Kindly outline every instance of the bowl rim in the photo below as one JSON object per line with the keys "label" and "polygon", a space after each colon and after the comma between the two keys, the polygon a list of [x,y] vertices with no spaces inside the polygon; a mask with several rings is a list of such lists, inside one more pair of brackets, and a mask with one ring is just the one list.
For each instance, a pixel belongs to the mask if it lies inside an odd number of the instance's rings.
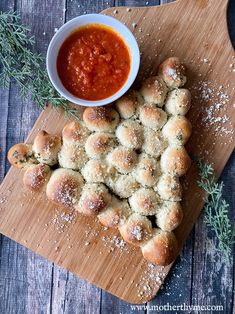
{"label": "bowl rim", "polygon": [[[133,34],[128,27],[118,20],[110,16],[102,14],[87,14],[85,15],[77,16],[61,26],[56,32],[52,38],[48,46],[46,58],[46,66],[48,75],[51,82],[57,92],[69,101],[75,104],[83,106],[92,106],[90,107],[107,105],[113,102],[122,96],[131,86],[136,78],[139,70],[140,62],[140,53],[138,44]],[[131,68],[127,79],[123,86],[114,94],[105,99],[93,101],[94,100],[87,100],[79,98],[70,93],[63,85],[59,78],[57,71],[56,66],[53,67],[51,59],[55,54],[53,51],[53,49],[57,42],[60,41],[59,48],[64,41],[74,30],[89,24],[100,24],[111,28],[123,39],[129,50],[131,59]],[[76,22],[81,22],[83,24],[71,27],[71,25],[76,24]],[[117,29],[118,27],[122,29],[122,33]],[[126,37],[128,37],[129,44],[127,41]],[[53,73],[55,71],[57,78]],[[124,37],[123,33],[128,36]],[[60,82],[57,84],[56,80]],[[110,24],[104,23],[109,22]],[[61,41],[61,37],[63,38]],[[56,57],[57,60],[57,54]]]}

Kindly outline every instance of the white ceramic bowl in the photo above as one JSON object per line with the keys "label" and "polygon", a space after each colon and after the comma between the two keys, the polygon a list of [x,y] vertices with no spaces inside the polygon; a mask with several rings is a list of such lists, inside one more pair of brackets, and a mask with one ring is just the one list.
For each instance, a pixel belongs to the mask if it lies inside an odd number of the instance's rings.
{"label": "white ceramic bowl", "polygon": [[[65,24],[56,32],[51,41],[48,48],[47,53],[46,61],[47,67],[47,71],[50,79],[52,83],[58,92],[64,97],[73,103],[78,104],[84,106],[101,106],[110,103],[114,101],[120,97],[130,88],[136,77],[139,69],[140,59],[140,54],[139,50],[138,45],[135,38],[129,29],[123,24],[117,20],[111,17],[105,15],[99,14],[89,14],[74,18]],[[89,24],[100,24],[105,25],[110,27],[119,34],[129,48],[130,55],[131,61],[131,65],[129,75],[123,87],[110,97],[100,100],[94,101],[86,100],[78,98],[69,92],[63,85],[58,75],[56,66],[58,53],[61,46],[67,37],[75,30],[80,27]]]}

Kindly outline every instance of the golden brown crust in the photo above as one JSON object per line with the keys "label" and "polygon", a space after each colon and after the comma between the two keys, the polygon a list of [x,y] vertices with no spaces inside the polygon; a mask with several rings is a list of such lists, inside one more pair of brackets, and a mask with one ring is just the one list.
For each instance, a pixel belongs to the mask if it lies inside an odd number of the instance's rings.
{"label": "golden brown crust", "polygon": [[137,111],[139,106],[142,105],[143,101],[142,97],[141,96],[138,92],[133,90],[129,90],[127,93],[117,100],[115,104],[116,108],[120,115],[123,119],[128,119],[132,117],[136,114]]}
{"label": "golden brown crust", "polygon": [[43,163],[52,166],[58,163],[58,154],[61,148],[61,136],[53,135],[48,134],[45,130],[41,130],[37,135],[34,140],[33,146],[33,150],[36,158],[40,163]]}
{"label": "golden brown crust", "polygon": [[166,112],[161,109],[156,107],[157,106],[149,105],[145,105],[141,107],[139,111],[139,116],[140,120],[145,126],[155,130],[158,130],[162,128],[163,126],[167,121],[167,116]]}
{"label": "golden brown crust", "polygon": [[137,246],[139,246],[150,239],[152,235],[152,227],[151,223],[146,217],[136,213],[134,213],[129,217],[125,223],[120,226],[119,227],[119,231],[121,235],[125,241]]}
{"label": "golden brown crust", "polygon": [[24,185],[29,189],[32,191],[36,192],[40,192],[45,190],[50,177],[52,173],[52,171],[48,165],[42,164],[36,164],[38,165],[33,165],[29,166],[24,174],[23,181]]}
{"label": "golden brown crust", "polygon": [[178,244],[175,235],[171,232],[162,231],[161,229],[154,229],[153,236],[148,242],[143,244],[142,248],[142,253],[144,258],[150,262],[156,265],[162,266],[166,266],[168,265],[174,261],[177,255],[178,251]]}
{"label": "golden brown crust", "polygon": [[85,144],[85,149],[87,154],[90,158],[94,158],[98,159],[102,158],[106,154],[115,146],[115,141],[113,135],[101,132],[97,132],[95,133],[90,135],[87,140]]}
{"label": "golden brown crust", "polygon": [[191,160],[187,152],[184,147],[177,147],[169,146],[163,153],[161,157],[160,163],[162,171],[165,173],[169,173],[173,175],[180,176],[178,177],[183,176],[187,172],[191,165]]}
{"label": "golden brown crust", "polygon": [[137,162],[137,155],[135,151],[131,149],[129,149],[123,146],[119,146],[112,151],[114,152],[111,152],[108,158],[109,162],[119,171],[122,173],[128,173],[132,171],[135,166]]}
{"label": "golden brown crust", "polygon": [[132,120],[128,119],[130,120],[125,120],[118,126],[116,131],[116,135],[120,143],[124,146],[128,148],[135,149],[140,149],[143,143],[143,127],[136,121]]}
{"label": "golden brown crust", "polygon": [[161,77],[157,76],[153,76],[146,79],[143,83],[141,87],[140,92],[143,97],[145,102],[148,103],[152,104],[156,104],[159,106],[163,106],[167,93],[168,89],[165,83]]}
{"label": "golden brown crust", "polygon": [[111,200],[111,196],[109,193],[108,189],[102,184],[91,183],[87,183],[84,187],[82,194],[80,198],[78,208],[77,206],[76,210],[83,214],[88,215],[96,215],[101,211],[105,209],[110,204]]}
{"label": "golden brown crust", "polygon": [[163,135],[165,136],[170,144],[180,145],[184,145],[189,139],[191,135],[192,131],[192,126],[190,122],[186,117],[182,116],[173,116],[173,117],[169,119],[167,123],[164,126],[162,130]]}
{"label": "golden brown crust", "polygon": [[101,224],[107,227],[117,227],[118,225],[122,225],[130,215],[130,208],[127,202],[128,201],[121,201],[116,198],[117,197],[112,196],[112,199],[110,204],[106,209],[102,211],[98,214],[98,218]]}
{"label": "golden brown crust", "polygon": [[60,168],[53,172],[47,185],[46,193],[49,200],[55,204],[67,208],[74,209],[76,204],[79,200],[82,188],[84,184],[82,176],[76,171],[70,169],[66,169]]}
{"label": "golden brown crust", "polygon": [[165,81],[166,85],[170,88],[177,88],[183,86],[186,82],[185,68],[183,64],[180,61],[178,57],[170,57],[160,64],[158,73],[161,78]]}
{"label": "golden brown crust", "polygon": [[84,110],[83,117],[84,122],[88,129],[92,131],[110,132],[114,131],[119,121],[119,115],[116,110],[115,110],[111,107],[106,106],[104,107],[88,107]]}
{"label": "golden brown crust", "polygon": [[68,122],[64,127],[62,131],[62,135],[63,143],[70,144],[74,144],[82,146],[84,145],[86,140],[90,133],[90,132],[81,122],[75,121],[70,121],[72,122]]}
{"label": "golden brown crust", "polygon": [[37,164],[38,162],[35,158],[32,150],[32,146],[31,144],[19,143],[11,147],[9,151],[7,156],[9,161],[11,165],[19,169],[27,168],[28,167],[33,164]]}

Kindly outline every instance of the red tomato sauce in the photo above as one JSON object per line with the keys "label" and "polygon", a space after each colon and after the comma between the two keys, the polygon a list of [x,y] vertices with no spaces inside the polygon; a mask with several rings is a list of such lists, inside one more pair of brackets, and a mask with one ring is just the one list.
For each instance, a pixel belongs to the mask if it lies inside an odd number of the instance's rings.
{"label": "red tomato sauce", "polygon": [[128,48],[120,36],[110,28],[97,24],[90,24],[90,25],[80,28],[69,36],[62,45],[59,51],[57,59],[57,69],[60,80],[66,89],[76,97],[87,100],[101,100],[109,97],[116,93],[125,83],[129,75],[131,62]]}

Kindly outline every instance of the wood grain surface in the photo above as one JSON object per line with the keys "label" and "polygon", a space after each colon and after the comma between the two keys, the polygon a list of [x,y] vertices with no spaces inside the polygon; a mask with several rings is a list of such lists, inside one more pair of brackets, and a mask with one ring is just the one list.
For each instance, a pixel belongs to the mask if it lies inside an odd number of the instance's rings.
{"label": "wood grain surface", "polygon": [[[14,282],[14,277],[16,273],[22,275],[17,282],[17,288],[20,292],[21,296],[17,296],[17,299],[22,299],[20,305],[22,308],[22,312],[26,310],[28,311],[32,308],[44,309],[41,313],[45,313],[52,310],[56,313],[62,311],[71,313],[83,313],[83,310],[92,313],[99,312],[101,305],[103,310],[108,312],[111,307],[120,312],[130,312],[130,308],[125,307],[121,301],[114,299],[108,294],[101,295],[100,290],[94,287],[90,289],[88,284],[82,282],[82,290],[79,289],[79,285],[77,285],[78,279],[47,262],[31,254],[32,253],[23,248],[21,250],[19,255],[17,255],[19,245],[13,243],[11,249],[9,249],[7,243],[11,243],[5,237],[2,240],[4,248],[4,240],[6,243],[6,252],[2,253],[1,257],[5,256],[5,260],[9,259],[9,264],[13,271],[13,275],[11,281]],[[218,260],[217,265],[214,265],[213,260],[216,255],[210,256],[209,253],[205,255],[205,249],[208,249],[208,243],[206,239],[206,234],[204,225],[200,221],[197,225],[195,232],[195,239],[199,238],[201,241],[195,241],[195,254],[185,247],[183,253],[186,259],[181,262],[179,268],[184,267],[185,272],[182,272],[182,269],[176,270],[182,275],[181,279],[184,286],[179,287],[175,289],[181,292],[186,303],[192,302],[198,304],[200,300],[201,295],[197,287],[204,287],[206,281],[209,281],[213,287],[214,285],[214,277],[216,272],[220,272],[221,277],[232,278],[232,270],[231,265],[224,266],[223,259],[217,256]],[[202,52],[202,48],[200,45],[196,55],[189,54],[193,51],[189,48],[186,54],[182,44],[183,40],[177,40],[181,43],[174,47],[173,41],[169,40],[172,46],[170,47],[165,44],[164,38],[168,38],[170,36],[166,32],[167,29],[165,25],[162,28],[166,34],[160,37],[159,47],[157,47],[159,59],[165,58],[164,53],[166,49],[169,51],[174,48],[175,49],[174,53],[183,57],[191,70],[192,68],[196,69],[196,74],[203,74],[208,80],[208,74],[210,80],[214,79],[214,73],[223,68],[222,74],[219,78],[215,77],[219,84],[227,84],[227,80],[232,80],[231,72],[228,71],[231,62],[228,55],[226,53],[226,48],[231,50],[230,44],[227,40],[218,46],[219,39],[223,40],[227,39],[226,27],[224,29],[220,26],[212,28],[220,35],[216,42],[217,44],[212,54],[209,50],[204,58]],[[1,124],[2,135],[1,140],[1,150],[5,153],[6,149],[10,147],[14,143],[23,140],[30,126],[37,115],[37,112],[30,100],[23,106],[16,97],[16,93],[14,84],[11,85],[11,94],[7,91],[3,91],[1,95],[3,116],[9,118]],[[200,128],[200,134],[202,134],[202,138],[199,143],[203,143],[206,147],[209,155],[211,158],[212,156],[219,174],[223,167],[223,163],[229,154],[229,149],[234,144],[223,136],[223,137],[216,140],[216,145],[210,145],[210,132],[208,133]],[[34,235],[28,231],[31,221],[38,225],[38,221],[30,219],[27,224],[28,229],[22,230],[22,233],[18,235],[12,234],[7,234],[10,236],[18,240],[23,244],[42,254],[45,249],[47,257],[52,256],[52,259],[61,264],[60,260],[63,256],[60,250],[60,245],[47,246],[44,250],[40,247],[35,249],[32,242],[36,242],[33,239]],[[58,6],[58,15],[56,15],[57,7],[53,2],[53,9],[55,21],[50,21],[51,17],[47,17],[47,24],[41,22],[41,26],[37,24],[38,38],[44,40],[41,30],[48,26],[48,33],[53,32],[53,25],[58,28],[58,21],[63,22],[63,13],[61,16],[61,2]],[[227,286],[223,283],[224,290],[216,300],[212,302],[224,303],[225,310],[230,310],[231,306],[229,302],[225,302],[225,300],[232,300],[232,281]],[[145,63],[154,68],[158,63],[157,57],[152,62],[144,60],[149,54],[149,47],[140,43],[143,53],[142,57]],[[9,284],[10,289],[6,290],[2,289],[3,300],[8,300],[8,304],[5,305],[9,313],[13,310],[10,305],[14,306],[14,301],[8,299],[4,293],[8,293],[15,287],[15,283]],[[141,33],[139,30],[141,26],[141,18],[139,23],[138,16],[132,9],[133,19],[138,27],[134,30],[140,41],[142,41],[144,29]],[[219,9],[224,10],[225,8],[224,3],[216,8],[214,4],[209,6],[212,8],[215,13],[213,20],[221,20],[224,22],[226,21],[218,15],[220,11]],[[196,145],[199,136],[196,132],[196,139],[191,141],[189,148],[192,152],[200,153],[203,148]],[[22,215],[22,209],[20,205],[24,203],[23,199],[15,198],[14,191],[10,192],[10,194],[14,195],[15,205],[13,209],[19,211]],[[207,263],[215,271],[204,278],[201,268],[203,264],[206,270]],[[69,302],[76,294],[77,290],[87,297],[87,302],[82,301],[82,297],[80,296],[76,303]],[[201,63],[197,57],[198,55],[200,59],[207,59],[212,63],[213,73],[208,73],[207,64]],[[34,7],[33,12],[40,14],[43,9],[45,13],[48,9],[47,5],[46,7],[40,6],[34,3]],[[197,123],[200,119],[196,116],[197,112],[196,107],[194,107],[195,114],[191,113],[190,117],[197,128]],[[25,12],[24,22],[30,25],[29,20],[32,24],[32,16],[27,12]],[[27,299],[23,297],[26,296],[24,290],[28,270],[32,277],[27,279],[28,284],[27,291]],[[79,5],[74,1],[66,3],[69,6],[74,6],[74,13],[69,16],[68,20],[76,14],[75,6]],[[225,62],[221,64],[218,60],[217,51],[220,57],[221,52],[218,48],[222,48]],[[117,283],[121,290],[126,290],[122,288],[127,286],[125,280],[119,280]],[[54,113],[51,115],[47,115],[46,118],[61,119],[60,113]],[[48,238],[48,229],[44,231],[43,237],[46,242],[49,239],[54,240],[53,235]],[[182,298],[176,293],[171,300],[178,303],[182,301]],[[187,217],[190,220],[186,220],[187,225],[190,226],[198,213],[195,212],[195,216]],[[109,12],[115,15],[116,18],[122,18],[121,9],[118,9],[118,13],[114,13],[113,9]],[[49,221],[45,216],[40,221],[41,226],[45,229],[45,224]],[[178,236],[182,237],[186,236],[186,228],[178,231]],[[8,250],[15,253],[17,257],[16,259],[11,259],[7,253]],[[22,8],[20,2],[18,9],[22,9],[33,1],[24,1]],[[35,200],[31,199],[32,205],[36,202],[40,207],[44,200]],[[210,293],[209,292],[202,302],[211,302]],[[6,125],[11,126],[7,133],[11,134],[12,138],[6,138]],[[199,77],[194,77],[195,73],[192,73],[190,83],[192,84]],[[191,58],[198,62],[198,66],[194,68],[194,64],[191,64],[190,59]],[[3,211],[6,212],[9,201],[9,196],[8,201],[1,205],[2,208],[7,208]],[[128,260],[131,260],[130,255],[139,254],[130,248],[131,253],[128,256]],[[19,189],[20,187],[19,181],[15,181],[13,187]],[[211,36],[210,39],[209,48],[214,47],[213,39]],[[41,214],[39,206],[33,213],[36,217],[37,213]],[[190,248],[193,241],[192,235],[188,242],[188,247]],[[9,274],[7,272],[3,273],[1,278],[8,278]],[[10,233],[14,233],[14,226],[6,226],[10,229]],[[159,304],[160,300],[157,298],[150,304]],[[196,261],[205,261],[201,264],[197,263],[191,257],[196,256]],[[29,216],[33,207],[25,213],[25,217]],[[14,224],[17,224],[16,216],[14,210]],[[162,296],[162,305],[167,299],[167,295],[165,295],[165,300]],[[49,274],[46,279],[41,275],[45,273]],[[48,121],[44,121],[48,130],[51,130],[48,126]],[[160,22],[163,14],[158,20],[158,25],[160,28]],[[177,33],[183,35],[182,30],[179,29]],[[35,289],[38,293],[38,298],[35,298]],[[193,277],[197,278],[194,285],[192,279]],[[37,236],[37,244],[42,242]],[[186,4],[184,2],[184,7],[182,7],[180,13],[185,8]],[[10,218],[10,209],[6,216]],[[28,197],[27,191],[23,197],[29,198]],[[54,128],[52,131],[56,132],[59,129]],[[25,255],[26,258],[22,259],[21,254]],[[58,246],[58,252],[53,250]],[[148,48],[148,55],[146,52],[145,47]],[[138,302],[137,298],[131,301]],[[127,12],[124,8],[123,15]],[[159,30],[158,35],[161,35],[161,30]],[[193,208],[190,208],[190,213],[192,213]],[[81,270],[82,263],[78,266]],[[172,13],[176,12],[176,7],[172,12]],[[133,26],[130,20],[130,28]],[[173,29],[175,29],[176,25],[172,25]],[[197,29],[199,25],[195,25],[195,29]],[[76,247],[72,251],[77,252]],[[5,261],[1,259],[1,265]],[[72,264],[70,269],[74,271]],[[141,13],[142,18],[146,15]],[[43,50],[46,49],[46,44],[44,48],[40,48]],[[8,176],[12,173],[15,173],[12,170]],[[203,41],[198,41],[201,45]],[[233,98],[231,103],[235,103]],[[73,224],[72,228],[77,228]],[[204,2],[199,0],[200,4]],[[24,232],[26,232],[27,236],[26,238]],[[195,276],[200,273],[199,277]],[[19,218],[19,226],[21,222]],[[86,221],[82,221],[82,223],[86,223]],[[200,236],[204,234],[204,238]],[[75,263],[79,263],[78,259]],[[220,285],[217,281],[216,285]],[[17,177],[18,172],[15,172]],[[58,241],[57,236],[55,241]],[[40,124],[37,128],[42,126]],[[27,6],[28,10],[31,9]],[[27,239],[28,235],[30,239]],[[41,271],[37,271],[39,268]],[[90,269],[84,269],[87,271]],[[76,269],[77,265],[74,266]],[[78,309],[82,310],[79,312]],[[6,187],[7,192],[8,187]]]}

